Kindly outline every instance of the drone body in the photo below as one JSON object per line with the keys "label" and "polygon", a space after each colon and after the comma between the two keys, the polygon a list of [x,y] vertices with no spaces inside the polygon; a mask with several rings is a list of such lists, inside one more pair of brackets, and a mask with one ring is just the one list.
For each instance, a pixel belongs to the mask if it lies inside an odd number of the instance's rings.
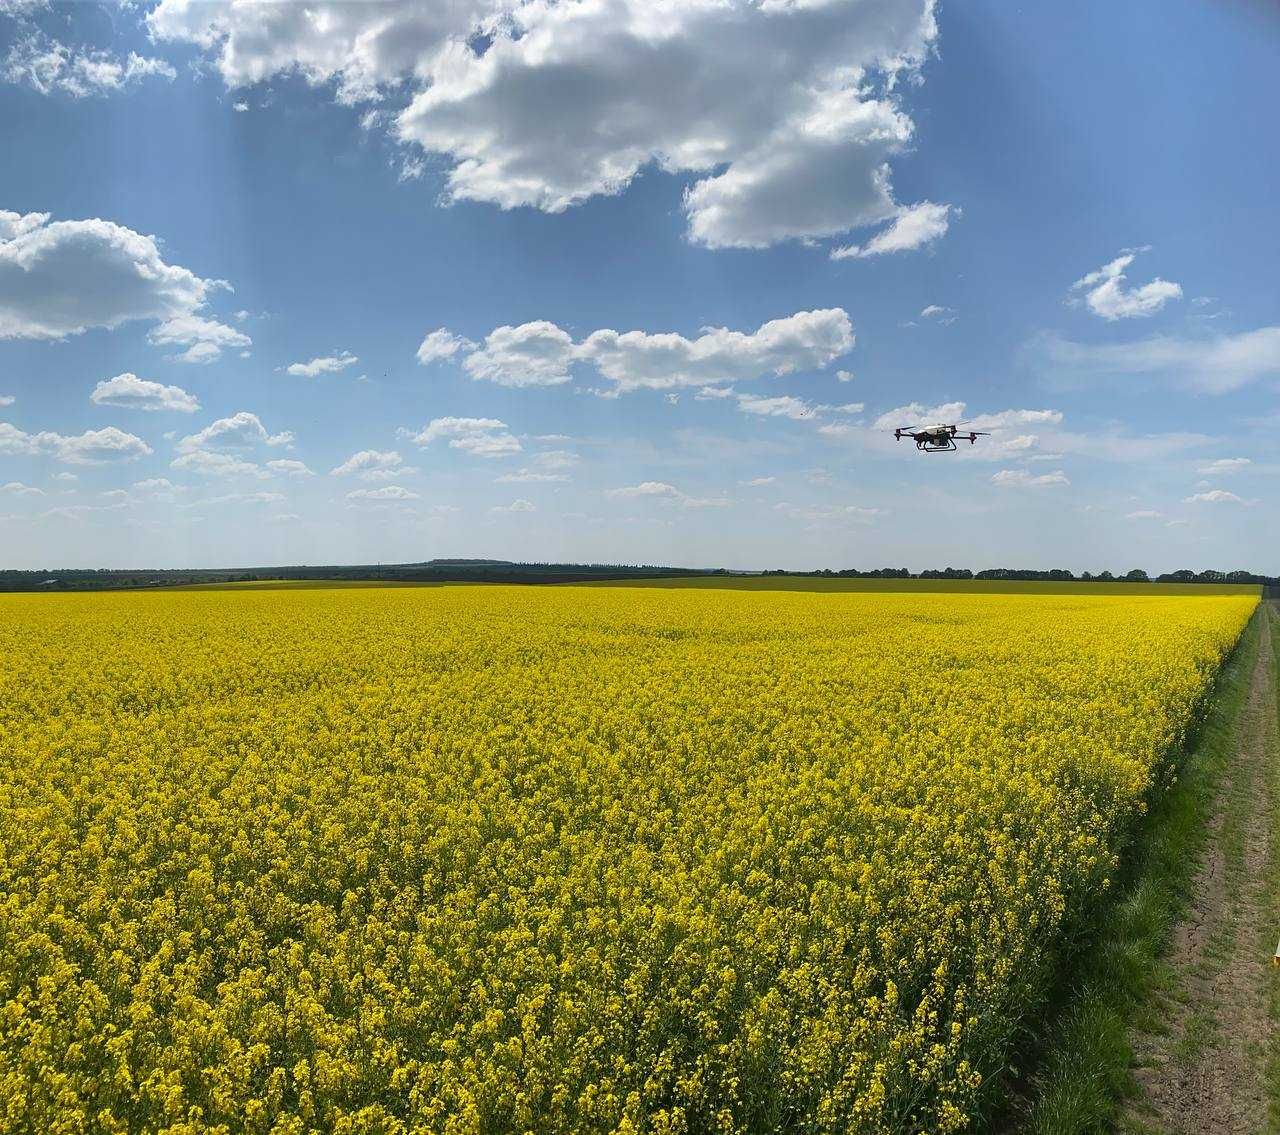
{"label": "drone body", "polygon": [[896,428],[894,432],[895,440],[900,440],[904,436],[914,439],[918,451],[929,453],[953,451],[957,449],[956,440],[968,440],[972,445],[978,437],[986,435],[989,431],[971,431],[959,434],[957,425],[936,424],[932,425]]}

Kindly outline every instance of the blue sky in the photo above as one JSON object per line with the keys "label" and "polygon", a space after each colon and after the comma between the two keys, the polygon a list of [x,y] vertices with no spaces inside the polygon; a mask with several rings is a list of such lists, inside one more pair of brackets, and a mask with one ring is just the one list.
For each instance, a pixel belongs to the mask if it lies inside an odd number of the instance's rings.
{"label": "blue sky", "polygon": [[[464,2],[442,5],[65,5],[0,0],[0,548],[4,566],[172,566],[397,561],[456,556],[762,567],[931,566],[1277,570],[1274,439],[1280,427],[1279,151],[1272,117],[1280,99],[1280,21],[1266,4],[1025,5],[879,0]],[[954,455],[924,457],[891,437],[892,425],[966,418],[992,435]]]}

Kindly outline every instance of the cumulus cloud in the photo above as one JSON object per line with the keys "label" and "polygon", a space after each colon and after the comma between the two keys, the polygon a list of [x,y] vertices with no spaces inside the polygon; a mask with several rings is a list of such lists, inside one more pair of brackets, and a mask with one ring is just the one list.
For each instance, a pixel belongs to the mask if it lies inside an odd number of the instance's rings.
{"label": "cumulus cloud", "polygon": [[495,506],[489,509],[489,512],[493,514],[508,514],[531,513],[536,511],[536,506],[531,502],[525,499],[516,499],[511,504],[503,506]]}
{"label": "cumulus cloud", "polygon": [[133,52],[123,57],[108,51],[71,47],[36,30],[20,37],[13,43],[0,66],[0,78],[5,82],[24,85],[44,95],[59,93],[75,98],[108,95],[149,78],[172,80],[176,77],[176,70],[163,59],[142,56]]}
{"label": "cumulus cloud", "polygon": [[888,162],[909,143],[914,129],[897,96],[919,72],[938,35],[932,0],[868,0],[864,3],[653,4],[646,0],[552,4],[489,0],[428,4],[397,0],[379,4],[209,5],[163,0],[146,17],[152,37],[194,43],[210,56],[229,88],[243,87],[288,72],[316,85],[331,84],[339,103],[373,102],[394,88],[411,94],[407,107],[366,121],[387,126],[408,149],[404,169],[418,176],[428,153],[442,156],[448,200],[470,200],[558,212],[596,195],[620,193],[646,167],[696,179],[683,196],[689,237],[710,247],[759,247],[786,239],[827,237],[898,216]]}
{"label": "cumulus cloud", "polygon": [[199,505],[218,504],[268,504],[277,503],[286,499],[282,493],[267,491],[258,491],[251,493],[233,493],[212,497],[199,501]]}
{"label": "cumulus cloud", "polygon": [[200,450],[216,451],[221,450],[246,450],[260,445],[272,447],[291,444],[295,439],[293,433],[288,431],[270,435],[256,414],[240,411],[229,417],[216,420],[208,426],[194,434],[182,438],[177,445],[178,450],[185,453]]}
{"label": "cumulus cloud", "polygon": [[564,450],[552,450],[536,453],[531,460],[533,465],[543,469],[561,470],[571,468],[577,465],[580,460],[577,454]]}
{"label": "cumulus cloud", "polygon": [[131,497],[142,502],[157,503],[170,503],[174,501],[178,492],[182,491],[166,478],[149,478],[136,482],[132,486]]}
{"label": "cumulus cloud", "polygon": [[314,472],[302,461],[294,459],[274,459],[266,462],[266,468],[274,474],[296,478],[302,478],[314,476]]}
{"label": "cumulus cloud", "polygon": [[270,476],[260,465],[228,453],[199,449],[195,449],[188,452],[182,453],[169,463],[171,469],[192,472],[205,476],[224,477],[250,477],[263,478]]}
{"label": "cumulus cloud", "polygon": [[576,343],[568,332],[547,320],[497,328],[463,358],[463,369],[473,378],[513,387],[562,384],[569,381],[573,364],[588,365],[622,392],[645,388],[664,390],[682,386],[701,386],[768,375],[783,375],[803,368],[821,368],[853,349],[855,337],[851,320],[842,308],[800,312],[767,322],[752,332],[710,327],[693,340],[680,334],[599,329]]}
{"label": "cumulus cloud", "polygon": [[44,492],[39,488],[15,481],[10,481],[0,486],[0,494],[15,496],[44,496]]}
{"label": "cumulus cloud", "polygon": [[606,495],[617,498],[665,497],[676,498],[682,496],[679,490],[669,483],[652,481],[646,481],[633,486],[628,486],[606,490]]}
{"label": "cumulus cloud", "polygon": [[7,407],[13,405],[16,400],[14,396],[8,395],[0,395],[0,408]]}
{"label": "cumulus cloud", "polygon": [[110,329],[132,320],[160,320],[152,341],[196,347],[194,362],[214,357],[223,345],[248,346],[249,338],[195,314],[222,282],[202,279],[184,267],[165,263],[154,238],[102,219],[48,222],[48,214],[0,212],[0,339],[61,339],[94,328]]}
{"label": "cumulus cloud", "polygon": [[252,345],[250,337],[219,321],[189,313],[166,320],[148,333],[148,341],[157,346],[186,347],[171,359],[185,363],[209,363],[218,359],[223,349],[244,349]]}
{"label": "cumulus cloud", "polygon": [[397,451],[363,450],[353,454],[345,461],[329,471],[331,476],[341,476],[358,475],[365,479],[379,479],[389,476],[397,476],[411,471],[405,468],[403,459]]}
{"label": "cumulus cloud", "polygon": [[1222,504],[1226,503],[1239,504],[1246,503],[1241,497],[1232,492],[1219,489],[1214,489],[1187,496],[1182,503],[1199,503]]}
{"label": "cumulus cloud", "polygon": [[815,409],[811,404],[791,396],[779,396],[771,397],[740,394],[738,398],[738,407],[742,412],[758,416],[777,417],[784,417],[794,420],[808,418],[814,414]]}
{"label": "cumulus cloud", "polygon": [[154,450],[140,438],[111,426],[98,430],[90,430],[78,435],[62,435],[48,430],[33,434],[24,432],[10,423],[0,422],[0,454],[25,455],[31,456],[48,455],[63,463],[78,465],[94,465],[133,460],[150,455]]}
{"label": "cumulus cloud", "polygon": [[998,472],[991,477],[992,484],[1003,487],[1038,489],[1070,485],[1070,481],[1063,471],[1059,470],[1039,475],[1035,475],[1025,470],[1005,470]]}
{"label": "cumulus cloud", "polygon": [[966,403],[957,401],[930,407],[918,402],[913,402],[890,410],[880,415],[873,424],[873,428],[879,430],[892,430],[896,428],[920,425],[947,424],[955,423],[964,417]]}
{"label": "cumulus cloud", "polygon": [[730,499],[723,497],[700,498],[692,496],[665,482],[646,481],[635,485],[605,490],[605,496],[617,499],[651,499],[692,509],[726,507],[732,503]]}
{"label": "cumulus cloud", "polygon": [[1236,457],[1234,458],[1222,458],[1210,461],[1198,467],[1197,472],[1205,476],[1214,476],[1232,474],[1243,471],[1253,463],[1249,458]]}
{"label": "cumulus cloud", "polygon": [[420,494],[399,485],[388,485],[375,489],[357,489],[346,494],[346,499],[353,502],[366,501],[404,501],[420,499]]}
{"label": "cumulus cloud", "polygon": [[1084,344],[1047,334],[1034,339],[1030,348],[1049,367],[1081,377],[1159,375],[1209,393],[1227,393],[1262,378],[1280,377],[1280,326],[1267,326],[1250,331],[1191,339],[1172,336],[1155,336],[1123,343]]}
{"label": "cumulus cloud", "polygon": [[511,387],[563,384],[570,379],[569,368],[575,358],[575,347],[569,334],[551,322],[539,319],[516,327],[505,325],[494,329],[486,338],[483,344],[468,355],[462,365],[471,377]]}
{"label": "cumulus cloud", "polygon": [[798,505],[787,502],[778,502],[773,509],[793,519],[804,521],[811,529],[824,530],[853,524],[863,526],[873,524],[880,518],[889,514],[889,510],[880,508],[854,505]]}
{"label": "cumulus cloud", "polygon": [[195,397],[178,387],[141,379],[132,373],[126,372],[109,379],[98,382],[89,397],[94,404],[130,408],[149,412],[168,411],[191,413],[201,409]]}
{"label": "cumulus cloud", "polygon": [[638,331],[622,333],[610,330],[594,331],[581,345],[581,354],[622,391],[647,387],[656,389],[690,385],[698,386],[768,375],[784,375],[803,368],[821,368],[853,349],[855,341],[852,323],[842,308],[798,312],[791,316],[766,322],[752,333],[714,327],[693,340],[674,333],[654,334]]}
{"label": "cumulus cloud", "polygon": [[421,432],[400,431],[414,443],[424,447],[438,440],[446,440],[449,447],[480,457],[493,458],[510,456],[523,451],[518,439],[510,433],[507,424],[497,419],[485,418],[443,417],[432,420]]}
{"label": "cumulus cloud", "polygon": [[452,333],[441,327],[426,334],[416,353],[417,360],[421,366],[452,358],[461,351],[474,349],[475,345],[470,340]]}
{"label": "cumulus cloud", "polygon": [[1146,317],[1157,313],[1168,301],[1182,297],[1181,285],[1157,277],[1141,287],[1128,288],[1125,271],[1139,254],[1149,249],[1145,247],[1123,250],[1121,254],[1101,268],[1087,274],[1072,285],[1071,292],[1074,302],[1079,302],[1081,295],[1089,309],[1109,322],[1124,318]]}
{"label": "cumulus cloud", "polygon": [[950,205],[922,202],[916,205],[900,209],[892,224],[874,236],[864,245],[845,245],[832,250],[830,259],[866,258],[904,251],[913,251],[931,244],[945,235],[949,227],[949,216],[953,211]]}
{"label": "cumulus cloud", "polygon": [[338,373],[357,363],[359,358],[347,351],[343,351],[336,356],[318,357],[304,363],[300,362],[291,364],[285,368],[288,375],[313,378],[323,374]]}
{"label": "cumulus cloud", "polygon": [[495,483],[561,483],[569,481],[569,477],[563,473],[548,472],[527,468],[523,468],[513,473],[505,473],[495,478]]}

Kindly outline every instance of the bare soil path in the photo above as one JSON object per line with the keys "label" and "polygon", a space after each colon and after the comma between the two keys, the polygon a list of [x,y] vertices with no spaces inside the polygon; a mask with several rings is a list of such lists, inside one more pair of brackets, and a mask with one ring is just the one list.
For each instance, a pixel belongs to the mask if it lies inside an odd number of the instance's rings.
{"label": "bare soil path", "polygon": [[1161,1030],[1134,1037],[1138,1092],[1122,1115],[1122,1127],[1131,1131],[1183,1133],[1255,1133],[1269,1130],[1266,1078],[1274,1026],[1270,1011],[1271,947],[1262,945],[1268,933],[1280,934],[1280,927],[1268,927],[1272,906],[1268,865],[1277,819],[1275,812],[1276,761],[1280,759],[1280,728],[1277,717],[1277,678],[1272,636],[1280,627],[1271,610],[1263,610],[1259,648],[1233,754],[1214,802],[1205,852],[1195,877],[1189,909],[1176,929],[1168,961],[1169,979],[1161,1010]]}

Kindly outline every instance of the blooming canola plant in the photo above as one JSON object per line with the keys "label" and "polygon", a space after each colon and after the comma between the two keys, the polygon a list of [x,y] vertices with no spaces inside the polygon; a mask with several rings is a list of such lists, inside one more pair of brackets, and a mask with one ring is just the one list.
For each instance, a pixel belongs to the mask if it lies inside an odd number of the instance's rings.
{"label": "blooming canola plant", "polygon": [[0,1129],[49,1131],[677,1132],[961,1130],[1032,1000],[1054,942],[1107,889],[1124,836],[1153,794],[1257,600],[1253,596],[842,594],[593,588],[407,588],[0,596]]}

